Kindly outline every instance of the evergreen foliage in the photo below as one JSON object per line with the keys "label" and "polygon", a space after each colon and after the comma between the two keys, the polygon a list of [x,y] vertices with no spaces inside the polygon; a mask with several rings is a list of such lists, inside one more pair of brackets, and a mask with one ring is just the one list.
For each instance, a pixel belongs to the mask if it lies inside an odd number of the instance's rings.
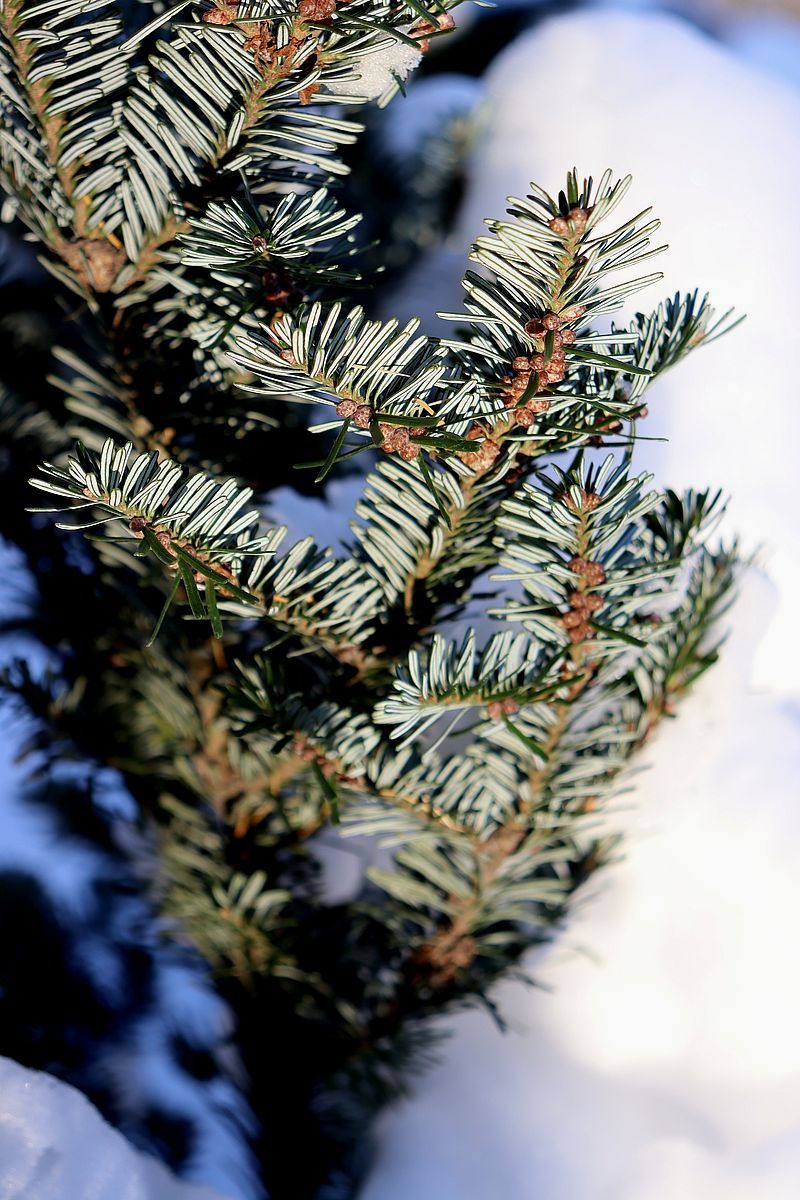
{"label": "evergreen foliage", "polygon": [[[10,231],[33,244],[45,271],[2,327],[4,346],[0,416],[11,450],[4,472],[3,533],[19,545],[40,586],[24,625],[51,646],[55,675],[42,679],[17,666],[2,681],[40,723],[35,749],[54,771],[65,757],[118,770],[157,837],[160,866],[153,885],[177,938],[189,937],[213,968],[234,1010],[260,1125],[264,1179],[276,1198],[348,1194],[364,1165],[357,1149],[365,1118],[404,1085],[428,1043],[426,1019],[446,1008],[491,1000],[491,984],[558,928],[576,890],[614,851],[602,814],[634,752],[716,654],[715,628],[733,590],[737,552],[708,541],[721,500],[707,493],[657,494],[633,466],[648,384],[728,326],[698,295],[676,296],[622,329],[603,321],[658,274],[649,271],[658,223],[647,212],[617,225],[612,218],[630,180],[570,175],[555,198],[536,185],[474,244],[463,306],[434,337],[365,312],[358,220],[335,197],[358,126],[343,114],[364,97],[388,101],[429,40],[453,25],[446,0],[220,0],[216,5],[2,0],[2,173]],[[305,461],[303,488],[369,463],[348,546],[334,552],[269,525],[267,495]],[[352,901],[328,901],[316,846],[331,824],[338,835],[369,838],[373,861]],[[40,515],[54,507],[76,514],[55,524],[87,533],[66,538]],[[28,474],[49,505],[25,515]]]}

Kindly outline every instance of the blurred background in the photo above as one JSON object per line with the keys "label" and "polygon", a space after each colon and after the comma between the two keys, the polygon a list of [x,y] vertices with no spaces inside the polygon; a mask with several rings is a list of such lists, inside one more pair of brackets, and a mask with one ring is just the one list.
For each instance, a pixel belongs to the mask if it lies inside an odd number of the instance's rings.
{"label": "blurred background", "polygon": [[[709,289],[719,308],[747,311],[748,322],[659,385],[640,465],[671,486],[719,484],[733,495],[728,522],[757,558],[743,585],[724,662],[662,735],[611,821],[627,838],[627,856],[587,901],[563,941],[531,965],[542,989],[507,985],[500,999],[512,1029],[504,1035],[477,1012],[447,1021],[440,1065],[419,1081],[417,1094],[382,1119],[361,1200],[792,1200],[800,1193],[800,967],[791,920],[800,909],[799,696],[795,616],[800,556],[794,511],[798,421],[793,284],[800,275],[800,243],[794,206],[800,189],[800,0],[700,0],[664,5],[501,1],[492,7],[463,4],[452,37],[436,41],[407,91],[383,111],[365,111],[366,134],[354,152],[347,204],[368,210],[379,284],[365,303],[382,315],[419,316],[434,329],[437,310],[455,308],[467,250],[482,224],[533,178],[552,190],[571,166],[598,176],[607,167],[634,174],[633,207],[655,206],[671,248],[655,302],[679,287]],[[51,792],[84,782],[78,762],[42,783],[42,804],[20,803],[18,755],[30,746],[31,729],[7,705],[0,713],[0,1055],[53,1074],[90,1097],[132,1142],[225,1196],[253,1200],[261,1194],[249,1156],[250,1117],[238,1091],[233,1031],[201,963],[163,948],[139,869],[148,852],[131,832],[131,803],[112,771],[92,779],[92,803],[64,822]],[[341,478],[321,497],[275,488],[269,515],[328,545],[345,536],[358,482]],[[9,1165],[19,1150],[22,1077],[9,1076],[0,1103],[0,1197],[74,1200],[80,1190],[16,1191]],[[88,1108],[71,1127],[63,1118],[73,1101],[68,1091],[48,1094],[29,1116],[52,1140],[88,1137]],[[7,544],[0,560],[0,612],[13,625],[32,584]],[[326,860],[332,895],[346,893],[361,870],[361,857],[332,840]],[[29,268],[5,241],[0,246],[0,321]],[[33,632],[1,643],[3,660],[21,656],[40,675],[48,661]],[[140,1193],[166,1200],[169,1186],[160,1176]]]}

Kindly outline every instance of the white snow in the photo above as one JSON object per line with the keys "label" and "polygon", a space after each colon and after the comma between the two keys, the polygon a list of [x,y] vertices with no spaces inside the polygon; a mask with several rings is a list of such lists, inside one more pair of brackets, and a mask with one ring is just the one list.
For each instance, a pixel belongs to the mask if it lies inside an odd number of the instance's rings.
{"label": "white snow", "polygon": [[747,309],[749,320],[728,338],[697,354],[652,390],[647,433],[670,437],[669,444],[642,443],[638,460],[670,485],[720,483],[733,494],[728,527],[740,530],[749,549],[762,542],[766,573],[749,572],[722,660],[649,747],[646,772],[609,818],[626,835],[625,858],[608,870],[550,956],[530,964],[547,991],[505,985],[498,999],[513,1028],[504,1036],[477,1012],[452,1020],[443,1063],[418,1084],[416,1097],[384,1118],[377,1168],[359,1200],[611,1200],[788,1200],[800,1196],[800,960],[793,923],[800,908],[800,709],[795,612],[800,556],[794,511],[794,453],[800,431],[794,367],[794,283],[800,268],[800,243],[791,208],[800,183],[800,97],[677,20],[657,15],[594,11],[554,19],[521,38],[497,59],[488,76],[485,125],[456,234],[440,256],[406,285],[396,314],[455,307],[465,249],[487,216],[502,213],[504,196],[524,192],[528,178],[557,189],[567,166],[598,174],[607,166],[636,177],[630,207],[654,202],[672,249],[660,265],[669,278],[638,301],[641,307],[676,288],[709,287],[718,306]]}
{"label": "white snow", "polygon": [[210,1189],[181,1182],[159,1162],[135,1150],[120,1133],[108,1126],[82,1093],[47,1074],[27,1069],[7,1058],[0,1058],[0,1200],[224,1200],[220,1194]]}
{"label": "white snow", "polygon": [[404,81],[422,60],[421,52],[400,39],[387,37],[386,41],[359,60],[354,68],[354,73],[338,79],[332,79],[326,83],[326,92],[334,96],[353,96],[365,101],[378,99],[396,80]]}

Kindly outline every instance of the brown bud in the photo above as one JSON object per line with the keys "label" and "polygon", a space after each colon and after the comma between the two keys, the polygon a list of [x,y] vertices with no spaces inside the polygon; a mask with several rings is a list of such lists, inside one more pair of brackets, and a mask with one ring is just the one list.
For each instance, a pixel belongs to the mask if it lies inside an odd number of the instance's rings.
{"label": "brown bud", "polygon": [[134,516],[129,523],[129,528],[137,537],[141,538],[144,536],[143,532],[147,525],[147,522],[145,518],[141,516]]}
{"label": "brown bud", "polygon": [[342,418],[352,418],[356,412],[358,407],[357,403],[352,400],[346,399],[341,401],[337,404],[335,409],[336,415]]}
{"label": "brown bud", "polygon": [[580,500],[576,502],[573,491],[568,491],[564,493],[559,497],[573,512],[578,513],[582,511],[591,512],[598,506],[601,501],[601,497],[597,494],[582,488],[579,490]]}
{"label": "brown bud", "polygon": [[409,442],[399,447],[398,454],[405,461],[412,461],[421,455],[421,447],[417,444]]}
{"label": "brown bud", "polygon": [[381,424],[379,427],[384,440],[383,443],[383,448],[390,453],[397,451],[409,443],[409,436],[407,428],[385,424]]}
{"label": "brown bud", "polygon": [[543,337],[546,331],[544,324],[539,318],[534,318],[527,322],[524,328],[526,333],[533,337]]}
{"label": "brown bud", "polygon": [[266,238],[261,235],[255,235],[252,240],[252,245],[253,249],[256,253],[263,254],[267,249],[268,244]]}
{"label": "brown bud", "polygon": [[298,14],[305,20],[320,23],[329,23],[336,10],[336,0],[300,0],[298,7]]}
{"label": "brown bud", "polygon": [[584,624],[580,624],[568,630],[568,636],[571,643],[578,643],[583,641],[589,636],[591,632],[590,626]]}
{"label": "brown bud", "polygon": [[558,216],[549,221],[548,225],[551,231],[561,236],[567,236],[570,232],[570,228],[566,220],[562,217]]}
{"label": "brown bud", "polygon": [[606,575],[604,570],[600,563],[595,561],[576,556],[569,561],[568,566],[571,571],[581,576],[593,587],[602,584],[606,579]]}
{"label": "brown bud", "polygon": [[501,451],[499,445],[491,440],[487,440],[474,452],[463,453],[459,456],[464,463],[479,473],[487,472],[499,456]]}
{"label": "brown bud", "polygon": [[164,531],[159,531],[156,535],[157,540],[165,549],[170,550],[172,545],[171,538],[168,532]]}
{"label": "brown bud", "polygon": [[574,330],[568,329],[564,329],[560,335],[562,345],[570,345],[575,343],[576,339],[576,334]]}
{"label": "brown bud", "polygon": [[545,330],[552,331],[559,329],[561,322],[559,317],[556,313],[549,311],[545,313],[541,319]]}
{"label": "brown bud", "polygon": [[567,220],[573,224],[577,229],[581,230],[585,229],[589,215],[586,209],[575,207],[568,212],[567,216]]}
{"label": "brown bud", "polygon": [[579,304],[570,307],[569,309],[562,310],[561,317],[563,323],[571,323],[583,316],[586,311],[586,305]]}
{"label": "brown bud", "polygon": [[455,20],[451,13],[447,12],[440,15],[437,20],[438,28],[441,30],[449,30],[455,28]]}
{"label": "brown bud", "polygon": [[373,411],[371,407],[366,405],[359,405],[356,409],[353,417],[353,421],[357,428],[364,430],[368,429],[372,420],[373,415]]}
{"label": "brown bud", "polygon": [[519,426],[527,428],[535,422],[536,414],[533,408],[529,406],[524,406],[514,410],[514,419]]}
{"label": "brown bud", "polygon": [[289,364],[292,365],[297,365],[297,360],[293,352],[289,349],[285,349],[280,352],[279,357]]}
{"label": "brown bud", "polygon": [[603,607],[603,601],[601,596],[593,592],[584,593],[585,605],[586,612],[595,612]]}
{"label": "brown bud", "polygon": [[513,715],[518,711],[519,706],[515,700],[510,697],[506,697],[501,702],[502,711],[508,715]]}
{"label": "brown bud", "polygon": [[124,250],[109,240],[84,238],[73,242],[65,242],[59,252],[71,269],[97,292],[104,293],[110,291],[120,272],[128,260]]}
{"label": "brown bud", "polygon": [[574,608],[561,616],[560,619],[565,628],[569,629],[574,628],[584,623],[584,609]]}
{"label": "brown bud", "polygon": [[500,720],[503,714],[503,710],[501,702],[497,700],[492,700],[487,705],[487,710],[489,717],[493,720]]}
{"label": "brown bud", "polygon": [[315,94],[320,91],[321,87],[320,83],[312,83],[299,90],[298,97],[301,105],[308,105]]}
{"label": "brown bud", "polygon": [[226,4],[221,7],[212,9],[204,14],[201,19],[205,23],[223,26],[232,23],[236,18],[237,3]]}
{"label": "brown bud", "polygon": [[522,372],[531,372],[531,362],[529,358],[525,356],[514,357],[512,363],[512,367],[515,371]]}

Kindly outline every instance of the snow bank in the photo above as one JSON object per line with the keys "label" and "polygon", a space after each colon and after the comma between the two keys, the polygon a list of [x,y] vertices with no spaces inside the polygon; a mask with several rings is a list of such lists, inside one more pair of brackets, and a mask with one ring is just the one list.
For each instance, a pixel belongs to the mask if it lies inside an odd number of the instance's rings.
{"label": "snow bank", "polygon": [[124,1137],[108,1125],[80,1092],[44,1073],[29,1070],[8,1059],[0,1057],[0,1200],[183,1200],[224,1200],[218,1192],[179,1181],[161,1163],[136,1151]]}
{"label": "snow bank", "polygon": [[506,986],[498,997],[513,1030],[503,1037],[477,1012],[452,1021],[443,1065],[422,1080],[415,1100],[385,1117],[377,1166],[361,1200],[668,1200],[790,1200],[800,1188],[800,957],[789,921],[800,908],[800,704],[797,698],[794,603],[800,558],[794,511],[794,450],[800,430],[793,358],[793,285],[800,268],[800,245],[790,205],[800,183],[800,96],[748,67],[678,20],[644,14],[593,12],[554,19],[509,47],[488,73],[485,127],[456,236],[429,271],[410,280],[402,300],[407,307],[456,308],[463,254],[485,216],[501,212],[505,195],[523,192],[529,177],[556,188],[568,165],[598,174],[607,166],[636,177],[630,208],[654,201],[672,249],[661,265],[668,277],[652,298],[678,288],[709,287],[718,305],[748,310],[746,325],[667,376],[651,394],[648,434],[670,437],[669,443],[641,443],[638,461],[670,485],[721,484],[733,494],[728,526],[740,529],[749,548],[763,541],[768,578],[754,570],[745,584],[723,660],[654,740],[635,790],[620,800],[610,823],[626,835],[625,859],[608,870],[548,959],[532,965],[549,992]]}

